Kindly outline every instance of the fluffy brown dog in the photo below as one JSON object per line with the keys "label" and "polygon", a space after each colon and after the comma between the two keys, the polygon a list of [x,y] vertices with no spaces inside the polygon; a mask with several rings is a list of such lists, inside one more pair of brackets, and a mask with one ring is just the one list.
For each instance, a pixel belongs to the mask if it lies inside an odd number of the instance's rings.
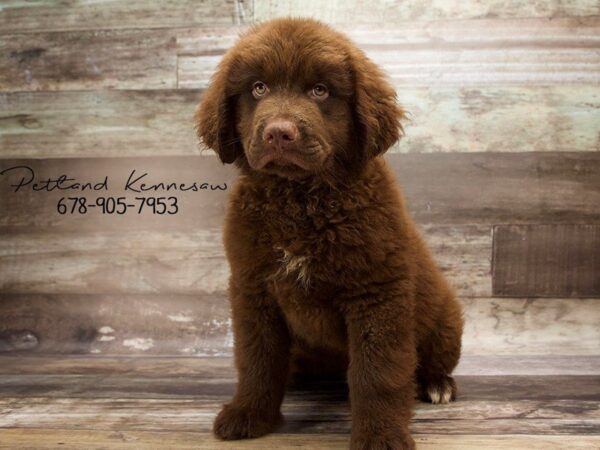
{"label": "fluffy brown dog", "polygon": [[392,174],[381,156],[400,136],[403,111],[395,101],[395,93],[379,69],[343,35],[314,20],[282,19],[262,24],[247,32],[223,58],[196,114],[198,133],[225,163],[236,163],[242,174],[232,192],[225,224],[225,246],[231,269],[230,290],[235,341],[235,358],[239,379],[235,396],[216,418],[213,431],[222,439],[237,439],[261,436],[275,429],[281,420],[280,408],[290,370],[318,367],[347,370],[353,423],[351,449],[414,449],[408,427],[417,386],[422,396],[434,403],[445,403],[455,398],[456,386],[450,375],[459,360],[463,320],[460,307],[435,265],[405,208]]}

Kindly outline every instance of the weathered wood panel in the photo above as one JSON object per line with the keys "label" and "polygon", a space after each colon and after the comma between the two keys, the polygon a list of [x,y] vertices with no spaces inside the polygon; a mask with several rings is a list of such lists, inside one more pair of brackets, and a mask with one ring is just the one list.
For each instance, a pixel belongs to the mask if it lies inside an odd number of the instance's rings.
{"label": "weathered wood panel", "polygon": [[246,0],[212,0],[206,1],[184,0],[156,2],[149,0],[123,1],[105,0],[91,2],[65,2],[49,0],[36,2],[4,1],[0,13],[0,34],[48,31],[82,30],[126,28],[152,28],[226,25],[248,21],[252,19],[251,2]]}
{"label": "weathered wood panel", "polygon": [[[215,414],[223,402],[229,399],[234,389],[233,382],[223,387],[205,379],[203,383],[191,382],[186,395],[186,379],[167,379],[163,381],[170,396],[154,394],[155,380],[150,383],[148,392],[143,397],[120,396],[116,393],[132,389],[132,381],[137,381],[138,396],[144,391],[144,379],[129,377],[114,379],[97,380],[92,377],[78,377],[70,379],[71,388],[64,388],[65,383],[53,383],[64,395],[44,395],[46,383],[41,379],[37,389],[35,382],[24,377],[24,391],[18,396],[3,396],[0,401],[3,414],[0,418],[0,427],[39,428],[62,428],[66,422],[72,428],[160,431],[209,431]],[[457,381],[464,395],[458,402],[448,405],[418,405],[411,426],[414,433],[475,434],[596,434],[600,426],[600,417],[597,388],[599,377],[530,377],[487,377],[461,378]],[[309,433],[313,432],[348,433],[350,428],[350,415],[343,385],[312,386],[309,390],[292,390],[286,397],[282,410],[287,419],[281,431],[289,433]],[[94,393],[96,381],[113,391],[112,396],[96,398],[85,394],[90,390]]]}
{"label": "weathered wood panel", "polygon": [[[421,225],[491,225],[501,223],[600,223],[600,176],[600,152],[565,152],[533,153],[390,154],[386,158],[400,180],[410,211]],[[25,176],[15,169],[0,177],[0,210],[11,212],[0,216],[0,227],[5,231],[60,230],[168,229],[213,228],[221,225],[227,190],[215,190],[152,192],[153,196],[177,194],[181,211],[175,215],[142,215],[145,220],[135,221],[133,212],[121,216],[95,213],[58,215],[56,205],[61,197],[79,193],[70,191],[32,192],[31,185],[15,193],[11,186]],[[145,180],[148,185],[171,182],[191,184],[195,182],[230,188],[237,172],[230,166],[224,166],[213,156],[201,157],[148,158],[140,159],[107,158],[89,159],[0,160],[0,171],[19,165],[26,165],[32,168],[40,181],[66,174],[82,182],[99,182],[109,175],[109,191],[82,192],[92,200],[99,195],[135,197],[136,193],[123,190],[129,175],[135,168],[136,174],[149,173]]]}
{"label": "weathered wood panel", "polygon": [[[600,17],[591,17],[586,19],[564,18],[551,20],[537,19],[508,21],[498,20],[456,20],[437,22],[392,22],[389,18],[376,26],[339,26],[339,30],[348,34],[376,63],[380,64],[399,89],[416,86],[438,87],[442,86],[481,87],[504,85],[538,85],[598,83],[600,79]],[[205,87],[222,54],[227,50],[238,33],[238,29],[214,29],[209,32],[202,30],[181,31],[178,38],[178,81],[180,87],[189,88]]]}
{"label": "weathered wood panel", "polygon": [[200,99],[200,90],[169,90],[143,91],[46,92],[29,92],[0,94],[0,158],[91,157],[172,155],[199,155],[200,151],[194,129],[193,116],[195,107]]}
{"label": "weathered wood panel", "polygon": [[588,354],[592,355],[599,354],[600,344],[600,310],[597,299],[514,299],[504,298],[500,299],[462,298],[465,312],[465,332],[463,340],[464,354],[512,355],[540,354],[551,355],[563,354],[580,355]]}
{"label": "weathered wood panel", "polygon": [[[122,355],[118,356],[92,355],[49,355],[23,352],[19,353],[3,353],[0,358],[0,375],[92,375],[100,377],[132,374],[149,380],[169,376],[180,378],[188,377],[198,379],[209,377],[215,381],[234,382],[235,372],[232,359],[228,357],[218,357],[214,356],[206,358],[193,356],[182,357],[144,355],[144,357]],[[567,376],[598,375],[600,371],[600,355],[559,355],[554,353],[547,355],[462,355],[458,366],[454,373],[461,376],[470,376],[475,377],[488,376]]]}
{"label": "weathered wood panel", "polygon": [[[0,350],[4,353],[29,354],[156,355],[177,355],[214,356],[231,354],[233,343],[228,301],[223,290],[210,293],[200,292],[195,295],[132,295],[128,294],[98,295],[22,295],[0,294],[0,315],[5,318],[0,324]],[[598,355],[600,346],[600,310],[595,299],[499,299],[463,298],[466,323],[462,352],[466,355]]]}
{"label": "weathered wood panel", "polygon": [[[198,90],[158,90],[154,91],[125,91],[0,93],[0,158],[86,157],[196,155],[202,152],[193,129],[193,112],[202,95]],[[600,151],[600,95],[596,86],[566,86],[528,87],[420,87],[400,88],[398,98],[411,115],[405,125],[406,136],[389,152],[423,153],[438,152]]]}
{"label": "weathered wood panel", "polygon": [[[507,85],[597,84],[600,80],[600,18],[594,17],[589,19],[526,20],[514,21],[480,20],[438,22],[421,24],[412,23],[379,27],[375,30],[369,27],[342,27],[371,58],[385,69],[396,86],[472,86]],[[57,90],[111,88],[128,89],[181,87],[186,88],[205,88],[220,58],[244,28],[237,27],[217,28],[207,29],[115,30],[108,31],[18,34],[7,36],[0,55],[0,90]]]}
{"label": "weathered wood panel", "polygon": [[[234,393],[237,376],[230,358],[226,378],[220,373],[212,373],[210,367],[214,358],[198,358],[207,364],[207,369],[200,374],[184,375],[172,372],[166,365],[159,373],[149,376],[141,375],[135,370],[125,373],[112,373],[104,371],[82,375],[45,373],[39,374],[4,374],[0,380],[0,393],[2,397],[11,397],[17,399],[38,398],[127,399],[159,399],[180,401],[188,398],[207,405],[226,399]],[[490,418],[493,408],[485,408],[484,402],[511,402],[498,412],[495,418],[512,418],[515,409],[522,409],[529,403],[530,407],[529,417],[563,418],[575,418],[579,413],[589,418],[600,418],[600,405],[592,405],[600,400],[598,385],[600,375],[589,376],[568,376],[564,375],[548,376],[456,376],[460,395],[458,404],[435,406],[420,404],[423,410],[421,419],[430,418],[459,419],[469,415],[480,418]],[[339,407],[347,421],[346,402],[348,398],[347,384],[342,380],[316,380],[288,386],[286,400],[289,412],[310,409],[310,403],[319,402],[328,407]],[[177,367],[181,358],[170,358]],[[565,407],[561,414],[557,408],[561,402]],[[557,383],[562,384],[559,389],[551,389]],[[579,408],[571,403],[581,402]],[[591,407],[584,408],[584,403]],[[97,358],[100,362],[105,358]]]}
{"label": "weathered wood panel", "polygon": [[[35,230],[84,232],[89,231],[138,230],[205,230],[222,226],[227,195],[237,174],[231,166],[224,166],[214,155],[206,156],[163,158],[120,158],[17,160],[0,160],[0,194],[0,226],[6,232],[31,232]],[[57,206],[60,199],[68,197],[86,197],[86,204],[94,204],[100,198],[114,198],[125,197],[128,204],[134,205],[124,214],[110,213],[110,209],[103,210],[97,206],[80,213],[77,208],[72,214],[72,203],[66,203],[69,207],[65,214],[60,214]],[[56,183],[49,183],[50,190],[33,190],[33,184],[38,183],[42,188],[48,179],[57,180],[62,174],[75,181],[65,181],[64,187],[76,182],[98,184],[99,190],[56,190]],[[177,213],[154,214],[152,207],[144,206],[139,214],[141,202],[135,198],[166,197],[177,197],[177,211],[170,200],[168,211]],[[33,181],[16,192],[14,186],[31,180],[33,170]],[[140,192],[144,183],[149,190]],[[157,208],[155,212],[160,213],[163,209]],[[157,185],[157,190],[149,188]],[[170,190],[166,188],[174,183]],[[114,237],[123,240],[123,236]]]}
{"label": "weathered wood panel", "polygon": [[552,18],[571,16],[582,17],[600,15],[600,7],[595,0],[566,0],[532,1],[522,0],[507,2],[483,2],[476,0],[463,1],[454,3],[443,0],[393,0],[389,1],[381,0],[366,2],[355,0],[323,3],[317,0],[310,0],[300,3],[290,0],[265,0],[256,2],[254,16],[256,20],[264,20],[283,15],[309,16],[334,23],[372,23],[378,25],[395,21],[406,20],[456,19],[461,18],[469,19],[486,17],[495,18],[525,18],[529,17]]}
{"label": "weathered wood panel", "polygon": [[600,152],[579,153],[575,152],[533,153],[422,154],[390,155],[387,159],[397,174],[408,202],[409,209],[419,223],[456,224],[541,223],[545,222],[566,223],[580,222],[597,223],[600,219],[600,176]]}
{"label": "weathered wood panel", "polygon": [[[0,449],[19,450],[35,448],[40,450],[60,448],[67,450],[80,450],[84,448],[100,447],[109,450],[146,449],[164,448],[186,450],[239,450],[239,442],[219,441],[209,433],[160,431],[161,432],[137,431],[120,431],[57,429],[8,428],[0,430]],[[589,450],[600,446],[600,436],[554,436],[532,435],[495,436],[477,435],[462,435],[444,436],[423,434],[414,437],[419,450],[505,450],[509,448],[513,450]],[[253,440],[244,441],[243,448],[249,450],[316,449],[347,450],[349,443],[349,437],[325,433],[309,434],[291,434],[277,433]]]}
{"label": "weathered wood panel", "polygon": [[122,89],[163,89],[176,87],[176,35],[164,31],[130,30],[125,31],[68,32],[62,33],[22,34],[3,37],[0,49],[0,91],[15,91],[105,89],[117,88]]}
{"label": "weathered wood panel", "polygon": [[0,350],[4,352],[82,354],[102,355],[107,354],[144,355],[148,354],[209,356],[230,355],[233,342],[228,301],[223,291],[186,296],[173,294],[157,295],[41,295],[19,296],[0,294],[0,309],[4,319],[0,324]]}
{"label": "weathered wood panel", "polygon": [[578,225],[502,225],[494,227],[493,276],[493,291],[495,296],[560,297],[600,297],[600,226],[594,225],[576,224]]}
{"label": "weathered wood panel", "polygon": [[[229,271],[223,250],[221,233],[215,229],[179,232],[144,231],[141,225],[139,231],[32,233],[8,234],[0,240],[0,291],[6,293],[116,293],[156,293],[191,294],[223,292],[226,287]],[[462,296],[489,296],[491,292],[490,262],[491,246],[490,228],[484,227],[428,227],[424,235],[444,273]],[[202,218],[187,217],[190,226],[202,224]],[[127,226],[134,229],[140,220],[135,214]],[[160,225],[168,226],[169,222]]]}

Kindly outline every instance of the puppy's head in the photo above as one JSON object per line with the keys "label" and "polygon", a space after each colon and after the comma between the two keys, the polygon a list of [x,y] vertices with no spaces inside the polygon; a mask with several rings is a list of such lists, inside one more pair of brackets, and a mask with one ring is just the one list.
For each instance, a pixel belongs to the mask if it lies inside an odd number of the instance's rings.
{"label": "puppy's head", "polygon": [[195,116],[198,134],[210,148],[214,149],[225,164],[234,162],[248,170],[266,172],[289,178],[303,178],[314,174],[340,173],[340,169],[361,167],[365,161],[387,150],[401,135],[400,119],[405,115],[396,102],[395,92],[376,65],[372,62],[344,36],[318,21],[303,19],[280,19],[257,26],[246,33],[224,57],[214,75]]}

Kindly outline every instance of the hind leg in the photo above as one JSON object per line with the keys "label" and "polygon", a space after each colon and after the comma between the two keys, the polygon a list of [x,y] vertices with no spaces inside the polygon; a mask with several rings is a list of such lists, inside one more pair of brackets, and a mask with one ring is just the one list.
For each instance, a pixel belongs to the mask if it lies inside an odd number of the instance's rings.
{"label": "hind leg", "polygon": [[441,403],[448,403],[456,399],[457,387],[455,382],[451,375],[460,357],[463,322],[461,308],[455,298],[449,297],[444,304],[443,312],[435,323],[428,336],[423,339],[419,346],[419,365],[416,372],[419,389],[420,400],[436,404]]}

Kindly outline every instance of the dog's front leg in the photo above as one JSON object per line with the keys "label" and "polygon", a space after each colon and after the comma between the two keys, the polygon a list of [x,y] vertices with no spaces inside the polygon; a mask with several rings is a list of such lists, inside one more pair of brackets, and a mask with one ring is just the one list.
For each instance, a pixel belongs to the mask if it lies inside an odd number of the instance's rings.
{"label": "dog's front leg", "polygon": [[222,439],[230,440],[257,437],[273,431],[282,421],[280,409],[283,398],[288,373],[290,340],[287,328],[276,301],[265,293],[261,292],[239,289],[232,283],[230,288],[235,346],[235,360],[238,372],[238,382],[235,395],[230,403],[225,406],[216,418],[213,429],[215,434]]}
{"label": "dog's front leg", "polygon": [[348,371],[348,378],[352,415],[352,433],[350,446],[352,450],[413,450],[415,445],[408,428],[415,394],[414,377],[416,362],[416,353],[411,308],[398,301],[370,298],[360,300],[347,306],[345,316],[348,334],[350,363]]}

